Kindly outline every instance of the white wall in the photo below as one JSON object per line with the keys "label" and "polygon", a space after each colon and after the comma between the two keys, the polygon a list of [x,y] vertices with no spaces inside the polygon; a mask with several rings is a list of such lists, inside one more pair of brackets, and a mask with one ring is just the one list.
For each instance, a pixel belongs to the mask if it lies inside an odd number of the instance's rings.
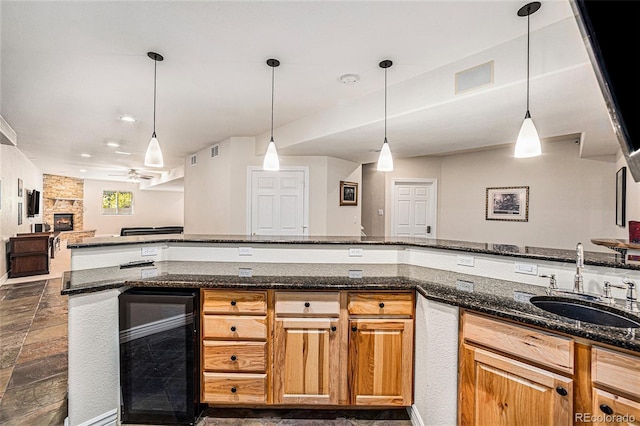
{"label": "white wall", "polygon": [[[210,158],[210,147],[197,152],[197,164],[191,167],[188,156],[185,165],[185,233],[247,235],[247,170],[248,166],[261,167],[263,156],[255,156],[255,139],[251,137],[234,137],[219,143],[219,156]],[[338,198],[339,184],[341,180],[361,182],[361,166],[356,163],[329,157],[313,156],[281,156],[280,161],[281,167],[304,166],[309,168],[309,235],[349,235],[356,236],[360,234],[360,204],[356,207],[340,207]]]}
{"label": "white wall", "polygon": [[[15,147],[7,145],[0,145],[0,178],[2,185],[0,219],[0,283],[7,278],[6,248],[9,238],[19,233],[25,233],[32,232],[31,223],[41,223],[43,201],[40,199],[40,214],[33,218],[27,218],[26,214],[27,202],[27,190],[37,189],[42,195],[43,181],[43,173]],[[17,191],[19,177],[23,182],[23,196],[18,198]],[[18,226],[18,203],[22,203],[22,225]]]}
{"label": "white wall", "polygon": [[[89,230],[96,230],[96,235],[119,235],[121,227],[152,226],[184,226],[184,194],[180,192],[151,190],[143,191],[138,188],[138,184],[133,183],[84,179],[84,229]],[[133,192],[134,204],[134,215],[102,215],[102,194],[104,190],[120,190]]]}

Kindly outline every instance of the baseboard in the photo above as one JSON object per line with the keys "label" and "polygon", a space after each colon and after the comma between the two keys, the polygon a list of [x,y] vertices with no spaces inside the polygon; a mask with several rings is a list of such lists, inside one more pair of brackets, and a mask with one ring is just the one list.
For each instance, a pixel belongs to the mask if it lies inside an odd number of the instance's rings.
{"label": "baseboard", "polygon": [[411,422],[413,426],[425,426],[425,425],[419,413],[415,404],[414,404],[409,407],[407,407],[407,411],[409,415]]}
{"label": "baseboard", "polygon": [[117,409],[113,409],[94,418],[82,423],[78,426],[117,426],[118,411]]}
{"label": "baseboard", "polygon": [[5,284],[9,277],[8,278],[9,273],[8,272],[6,273],[0,277],[0,286],[4,284]]}

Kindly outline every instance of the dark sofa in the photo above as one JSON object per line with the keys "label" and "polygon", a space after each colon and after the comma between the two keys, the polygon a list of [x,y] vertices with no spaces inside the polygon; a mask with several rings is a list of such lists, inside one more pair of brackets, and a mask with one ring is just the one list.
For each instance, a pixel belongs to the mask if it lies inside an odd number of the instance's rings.
{"label": "dark sofa", "polygon": [[165,226],[163,227],[123,227],[120,232],[120,236],[150,235],[159,234],[181,234],[185,231],[182,226]]}

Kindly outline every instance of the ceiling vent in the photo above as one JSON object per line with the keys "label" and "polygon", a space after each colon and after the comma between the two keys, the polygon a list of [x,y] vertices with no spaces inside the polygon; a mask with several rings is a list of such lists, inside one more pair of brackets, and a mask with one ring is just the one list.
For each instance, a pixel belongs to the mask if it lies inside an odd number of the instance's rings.
{"label": "ceiling vent", "polygon": [[211,147],[211,157],[217,157],[219,154],[219,145],[216,145]]}
{"label": "ceiling vent", "polygon": [[2,116],[0,116],[0,143],[6,145],[17,146],[17,136],[16,132],[12,129]]}
{"label": "ceiling vent", "polygon": [[197,155],[195,154],[190,157],[190,165],[193,166],[197,164]]}
{"label": "ceiling vent", "polygon": [[455,93],[458,94],[466,92],[485,86],[493,84],[494,80],[494,60],[462,71],[455,74]]}

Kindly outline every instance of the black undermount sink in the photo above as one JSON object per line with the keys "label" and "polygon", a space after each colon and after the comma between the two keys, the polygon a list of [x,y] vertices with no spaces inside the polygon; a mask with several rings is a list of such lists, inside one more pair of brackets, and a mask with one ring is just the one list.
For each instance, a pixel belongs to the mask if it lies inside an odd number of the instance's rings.
{"label": "black undermount sink", "polygon": [[640,316],[631,314],[621,309],[606,305],[595,303],[591,301],[559,296],[534,296],[529,300],[533,305],[548,312],[572,319],[588,323],[605,326],[628,328],[636,328],[640,327]]}

